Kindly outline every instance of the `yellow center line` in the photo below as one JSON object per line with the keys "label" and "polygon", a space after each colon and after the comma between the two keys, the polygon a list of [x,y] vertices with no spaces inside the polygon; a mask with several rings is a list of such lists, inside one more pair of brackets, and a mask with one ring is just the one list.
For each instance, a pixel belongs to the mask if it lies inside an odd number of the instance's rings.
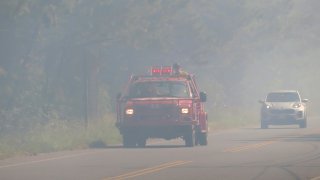
{"label": "yellow center line", "polygon": [[238,152],[252,149],[256,149],[272,144],[278,141],[274,140],[269,140],[271,141],[266,141],[261,143],[253,144],[242,146],[241,146],[230,148],[225,149],[223,152]]}
{"label": "yellow center line", "polygon": [[122,175],[111,177],[105,178],[102,180],[113,180],[126,179],[131,178],[148,174],[159,171],[169,168],[186,164],[193,162],[191,161],[174,161],[176,162],[171,162],[163,164],[153,167],[143,169],[131,172]]}

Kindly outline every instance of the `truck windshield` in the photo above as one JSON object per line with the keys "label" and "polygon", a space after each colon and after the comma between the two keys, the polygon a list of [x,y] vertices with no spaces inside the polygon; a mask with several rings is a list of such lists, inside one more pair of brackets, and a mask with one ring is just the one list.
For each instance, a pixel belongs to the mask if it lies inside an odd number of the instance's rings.
{"label": "truck windshield", "polygon": [[138,82],[132,85],[130,89],[128,94],[130,98],[137,98],[156,97],[171,97],[186,98],[190,97],[190,94],[187,86],[186,83],[178,81],[154,81],[152,82]]}
{"label": "truck windshield", "polygon": [[268,94],[266,101],[269,102],[299,102],[300,100],[299,95],[296,93],[284,92],[286,93],[272,93]]}

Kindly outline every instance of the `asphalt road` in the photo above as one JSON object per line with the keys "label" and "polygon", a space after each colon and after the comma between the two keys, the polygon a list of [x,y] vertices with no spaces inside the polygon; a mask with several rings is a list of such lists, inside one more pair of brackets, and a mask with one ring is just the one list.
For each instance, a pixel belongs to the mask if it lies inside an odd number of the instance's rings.
{"label": "asphalt road", "polygon": [[13,158],[0,161],[0,180],[98,180],[121,179],[161,179],[170,180],[174,179],[181,180],[195,179],[200,180],[205,179],[242,180],[287,180],[296,180],[301,179],[316,180],[320,180],[320,124],[317,119],[309,119],[308,129],[299,129],[296,125],[288,126],[272,126],[268,129],[259,129],[259,127],[246,128],[217,132],[212,132],[209,137],[209,146],[189,148],[183,147],[183,140],[165,141],[155,141],[148,144],[147,148],[124,149],[120,146],[116,146],[100,149],[93,149],[43,154],[35,156]]}

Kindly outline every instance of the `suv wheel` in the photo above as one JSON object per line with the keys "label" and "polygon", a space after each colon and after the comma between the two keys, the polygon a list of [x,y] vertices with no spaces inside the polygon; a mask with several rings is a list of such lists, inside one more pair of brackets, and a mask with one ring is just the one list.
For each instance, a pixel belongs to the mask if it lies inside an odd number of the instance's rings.
{"label": "suv wheel", "polygon": [[303,120],[299,123],[299,127],[302,128],[306,128],[307,126],[307,122],[305,118],[304,120]]}
{"label": "suv wheel", "polygon": [[261,119],[261,129],[268,129],[268,123],[263,119]]}

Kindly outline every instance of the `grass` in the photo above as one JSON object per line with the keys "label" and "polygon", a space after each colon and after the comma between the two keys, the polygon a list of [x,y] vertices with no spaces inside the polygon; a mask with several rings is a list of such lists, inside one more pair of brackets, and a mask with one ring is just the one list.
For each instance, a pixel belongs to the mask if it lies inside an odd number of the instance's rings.
{"label": "grass", "polygon": [[251,111],[253,110],[241,108],[243,109],[227,107],[225,108],[221,108],[209,111],[208,116],[209,122],[209,126],[211,130],[215,130],[228,129],[232,128],[241,127],[258,124],[259,120],[259,117],[257,112],[255,112]]}
{"label": "grass", "polygon": [[112,144],[120,142],[121,138],[117,130],[114,125],[114,117],[105,117],[105,118],[88,123],[88,127],[84,127],[83,123],[69,122],[56,120],[52,120],[51,122],[44,126],[35,127],[33,130],[25,134],[16,133],[0,137],[0,159],[8,158],[12,156],[27,155],[35,155],[39,153],[51,152],[55,151],[88,148],[100,148],[108,146],[108,144]]}
{"label": "grass", "polygon": [[[55,151],[90,148],[102,148],[106,147],[110,144],[121,143],[121,137],[117,129],[114,125],[114,121],[115,117],[111,116],[107,116],[99,120],[90,121],[86,128],[83,123],[81,123],[74,121],[69,121],[53,120],[44,126],[33,127],[33,130],[25,134],[16,133],[0,137],[0,159],[2,159],[14,156],[25,155],[36,155],[39,153],[51,152]],[[209,124],[211,131],[241,127],[258,123],[258,116],[249,110],[232,108],[222,108],[209,111]]]}

